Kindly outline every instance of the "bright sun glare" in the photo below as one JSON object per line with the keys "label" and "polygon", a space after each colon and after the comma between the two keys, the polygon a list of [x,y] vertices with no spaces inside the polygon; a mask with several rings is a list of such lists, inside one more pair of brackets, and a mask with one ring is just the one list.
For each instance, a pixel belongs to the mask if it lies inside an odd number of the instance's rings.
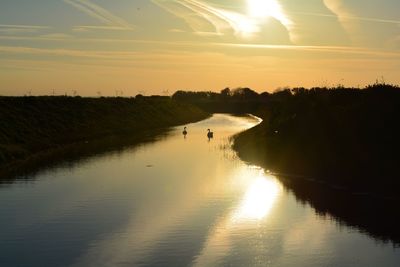
{"label": "bright sun glare", "polygon": [[248,10],[250,16],[256,18],[262,18],[273,17],[278,18],[282,16],[282,13],[280,5],[278,4],[276,0],[247,0]]}
{"label": "bright sun glare", "polygon": [[248,188],[243,200],[240,205],[238,210],[234,216],[236,220],[259,220],[265,217],[269,213],[275,202],[279,194],[280,190],[278,183],[272,178],[262,175],[255,179],[252,183]]}
{"label": "bright sun glare", "polygon": [[247,13],[244,15],[232,13],[227,13],[223,15],[229,19],[234,29],[244,37],[252,37],[256,33],[260,31],[261,24],[263,24],[265,19],[271,17],[281,22],[285,26],[290,24],[290,20],[286,16],[281,6],[277,0],[247,0]]}

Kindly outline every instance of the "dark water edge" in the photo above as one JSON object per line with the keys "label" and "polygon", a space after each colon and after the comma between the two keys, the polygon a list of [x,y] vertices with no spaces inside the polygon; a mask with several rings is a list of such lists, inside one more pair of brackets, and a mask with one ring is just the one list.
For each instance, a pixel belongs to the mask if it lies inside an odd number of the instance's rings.
{"label": "dark water edge", "polygon": [[[235,136],[233,148],[237,153],[240,159],[250,164],[258,165],[274,173],[279,180],[284,184],[287,189],[291,191],[298,200],[313,207],[318,215],[325,216],[331,216],[341,225],[345,225],[356,229],[367,234],[379,242],[387,243],[391,242],[394,247],[400,247],[400,208],[399,210],[400,197],[392,194],[387,195],[366,189],[357,190],[352,187],[348,187],[321,180],[316,177],[292,174],[289,170],[283,173],[281,169],[275,169],[273,165],[267,159],[272,156],[266,150],[261,137],[256,137],[252,131],[260,131],[256,127]],[[375,179],[378,188],[380,180],[378,175]],[[369,176],[367,180],[372,180]]]}
{"label": "dark water edge", "polygon": [[114,135],[102,138],[79,142],[71,144],[54,147],[50,149],[36,153],[26,159],[13,162],[0,168],[0,187],[11,184],[17,180],[20,181],[25,180],[29,181],[39,173],[56,168],[61,168],[65,167],[72,168],[81,162],[112,153],[121,153],[128,149],[136,149],[141,146],[161,140],[169,135],[172,128],[163,128],[159,129],[154,129],[134,134],[126,134]]}
{"label": "dark water edge", "polygon": [[278,175],[283,184],[292,192],[299,201],[310,204],[315,210],[318,215],[325,216],[331,216],[341,225],[345,225],[354,228],[371,236],[379,242],[387,243],[392,242],[394,247],[400,247],[400,226],[398,206],[399,199],[387,198],[365,192],[354,192],[350,190],[329,185],[310,180],[300,179],[294,179],[288,176],[287,177]]}

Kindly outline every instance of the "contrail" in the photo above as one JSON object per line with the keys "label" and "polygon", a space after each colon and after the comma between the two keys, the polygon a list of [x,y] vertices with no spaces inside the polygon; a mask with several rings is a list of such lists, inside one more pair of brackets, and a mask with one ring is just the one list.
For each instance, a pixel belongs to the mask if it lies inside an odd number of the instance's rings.
{"label": "contrail", "polygon": [[0,24],[0,32],[7,33],[13,33],[30,32],[28,33],[38,32],[42,30],[50,29],[51,27],[46,26],[28,25],[14,25],[4,24]]}
{"label": "contrail", "polygon": [[93,3],[88,0],[65,0],[63,1],[67,3],[90,16],[95,18],[108,25],[113,26],[117,26],[122,27],[126,29],[133,29],[133,26],[121,18],[114,15],[107,10]]}
{"label": "contrail", "polygon": [[225,30],[229,28],[233,28],[233,30],[237,31],[228,19],[224,17],[220,10],[215,8],[210,7],[205,4],[196,1],[178,0],[167,1],[157,0],[153,0],[153,2],[166,10],[174,15],[183,19],[197,32],[204,32],[204,30],[195,18],[193,18],[193,14],[196,14],[214,27],[217,33],[221,34]]}
{"label": "contrail", "polygon": [[[400,25],[400,20],[393,20],[376,18],[364,17],[355,16],[351,16],[341,15],[340,17],[341,19],[356,20],[364,21],[381,23],[396,24]],[[327,14],[317,13],[297,12],[289,12],[292,14],[296,14],[310,16],[326,17],[333,18],[338,18],[338,16],[337,15]]]}
{"label": "contrail", "polygon": [[369,48],[349,46],[326,46],[304,45],[273,45],[236,43],[208,43],[211,45],[218,46],[222,46],[242,48],[258,49],[275,50],[287,50],[309,52],[321,52],[343,54],[366,55],[374,56],[389,57],[400,57],[400,53],[393,51],[394,52],[369,49]]}
{"label": "contrail", "polygon": [[30,25],[18,25],[4,24],[0,24],[0,28],[11,28],[28,29],[48,29],[51,27],[47,26]]}
{"label": "contrail", "polygon": [[[209,23],[214,26],[217,34],[221,34],[225,31],[231,29],[238,35],[246,36],[260,31],[260,21],[256,19],[240,13],[214,7],[202,1],[194,0],[151,0],[156,4],[170,12],[176,16],[182,18],[198,33],[204,32],[204,29],[198,29],[196,22],[193,19],[193,14],[197,15]],[[280,16],[275,18],[283,23],[287,28],[291,22],[283,16]]]}
{"label": "contrail", "polygon": [[[377,50],[359,47],[339,46],[310,46],[288,45],[273,45],[230,43],[212,43],[184,42],[180,43],[140,40],[132,40],[131,43],[157,44],[161,45],[166,44],[185,47],[189,46],[198,47],[206,46],[225,47],[233,47],[247,49],[283,50],[292,51],[315,52],[321,52],[341,54],[363,55],[384,57],[391,58],[400,58],[400,52],[391,51],[393,52]],[[90,57],[92,58],[113,59],[120,58],[122,59],[135,56],[135,57],[140,56],[140,53],[133,51],[121,51],[83,50],[61,49],[49,49],[29,47],[0,46],[0,53],[33,54],[43,54],[56,56],[60,55],[86,58]],[[109,40],[103,40],[101,41],[114,42],[118,42],[118,40],[111,39]],[[99,42],[95,39],[85,39],[86,42],[91,41]]]}

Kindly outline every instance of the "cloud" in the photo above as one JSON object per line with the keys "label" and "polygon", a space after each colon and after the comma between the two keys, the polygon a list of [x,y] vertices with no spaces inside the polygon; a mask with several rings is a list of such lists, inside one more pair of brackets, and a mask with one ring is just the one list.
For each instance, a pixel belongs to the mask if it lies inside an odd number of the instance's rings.
{"label": "cloud", "polygon": [[[376,2],[372,2],[368,4],[369,9],[356,8],[343,0],[324,0],[323,2],[328,9],[335,14],[350,38],[351,38],[354,44],[359,45],[378,47],[385,46],[388,40],[394,39],[398,32],[398,28],[400,24],[400,20],[396,19],[391,19],[376,17],[372,17],[371,14],[379,14],[380,9],[380,3]],[[391,7],[395,10],[398,4],[389,4],[387,8]]]}
{"label": "cloud", "polygon": [[68,34],[62,33],[49,33],[51,34],[46,34],[39,36],[42,37],[45,39],[52,39],[67,40],[73,38],[73,36]]}
{"label": "cloud", "polygon": [[33,33],[48,29],[50,29],[51,28],[47,26],[27,25],[14,25],[4,24],[0,24],[0,32],[3,33],[9,34],[28,33]]}
{"label": "cloud", "polygon": [[213,30],[217,33],[221,34],[223,32],[231,30],[231,27],[228,20],[224,18],[224,17],[220,10],[211,7],[205,4],[196,2],[188,1],[174,1],[153,0],[153,2],[174,15],[182,19],[196,32],[208,32]]}
{"label": "cloud", "polygon": [[[211,43],[185,42],[179,43],[144,41],[136,40],[131,43],[144,43],[161,45],[165,44],[185,47],[189,46],[198,47],[209,47],[211,46],[225,48],[250,49],[253,51],[260,50],[265,52],[260,53],[266,55],[265,51],[278,51],[284,52],[287,51],[316,53],[328,53],[338,55],[340,54],[369,56],[384,58],[400,58],[400,53],[398,52],[383,51],[358,47],[334,46],[308,46],[286,45],[259,45],[249,44],[227,43]],[[137,59],[147,53],[128,51],[85,50],[63,49],[49,49],[28,47],[4,46],[0,46],[0,53],[21,55],[22,54],[42,55],[55,56],[66,56],[80,58],[93,58],[113,60],[128,60]],[[185,53],[181,51],[177,53],[156,54],[159,59],[167,57],[178,58]],[[118,42],[118,40],[110,39],[106,39],[107,42]],[[95,39],[85,39],[85,42],[92,41],[99,42]],[[255,51],[254,55],[260,54]]]}
{"label": "cloud", "polygon": [[[400,25],[400,20],[394,20],[375,18],[366,17],[362,17],[351,15],[347,15],[341,14],[337,9],[335,12],[339,13],[335,15],[319,13],[298,12],[292,12],[292,14],[296,14],[310,16],[324,17],[331,18],[336,18],[340,17],[343,20],[352,20],[361,21],[372,22],[381,23],[386,24],[384,23],[391,24]],[[329,9],[333,12],[335,10]],[[349,14],[351,13],[345,12]]]}
{"label": "cloud", "polygon": [[65,0],[63,1],[67,3],[90,16],[97,19],[107,25],[132,30],[134,27],[123,19],[119,17],[116,16],[109,11],[102,7],[93,3],[88,0]]}
{"label": "cloud", "polygon": [[176,33],[184,33],[185,31],[181,29],[173,28],[174,29],[170,29],[169,32]]}
{"label": "cloud", "polygon": [[84,58],[89,58],[114,59],[123,59],[126,57],[131,57],[139,55],[139,53],[135,52],[110,51],[81,50],[67,49],[48,49],[42,48],[6,46],[0,46],[0,53],[4,53],[11,54],[9,53],[20,54],[44,55],[55,56],[66,56]]}
{"label": "cloud", "polygon": [[[374,18],[370,17],[358,16],[355,15],[347,9],[343,1],[341,0],[324,0],[324,3],[328,9],[329,9],[338,17],[340,21],[344,22],[353,20],[354,21],[363,21],[370,22],[383,23],[400,25],[400,20],[395,20],[380,18]],[[306,14],[320,16],[329,17],[333,17],[333,15],[323,14],[307,13],[303,13]]]}
{"label": "cloud", "polygon": [[126,27],[116,26],[97,26],[85,25],[81,25],[79,26],[75,26],[72,31],[79,32],[96,31],[123,31],[130,30],[130,27],[128,30]]}
{"label": "cloud", "polygon": [[[210,32],[210,26],[218,34],[223,34],[232,30],[236,36],[245,37],[250,37],[261,31],[261,25],[265,19],[249,14],[245,14],[232,11],[221,8],[218,8],[199,0],[151,0],[156,4],[163,8],[174,15],[183,19],[195,32],[199,33]],[[287,29],[290,28],[291,21],[282,12],[278,12],[275,14],[268,14],[282,23]]]}
{"label": "cloud", "polygon": [[205,36],[220,36],[224,35],[223,33],[213,32],[202,32],[198,31],[200,32],[195,32],[196,35]]}
{"label": "cloud", "polygon": [[214,43],[217,47],[218,45],[222,46],[255,49],[273,50],[288,51],[296,51],[307,52],[320,53],[345,54],[360,55],[381,57],[396,58],[400,58],[400,52],[394,52],[378,50],[360,47],[348,46],[332,46],[296,45],[271,45],[255,44],[225,43]]}

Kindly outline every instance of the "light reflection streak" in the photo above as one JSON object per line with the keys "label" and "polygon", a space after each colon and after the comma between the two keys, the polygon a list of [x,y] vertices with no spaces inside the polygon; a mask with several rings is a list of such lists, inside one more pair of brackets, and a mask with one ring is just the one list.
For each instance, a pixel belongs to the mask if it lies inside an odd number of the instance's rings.
{"label": "light reflection streak", "polygon": [[265,174],[263,169],[255,167],[245,167],[247,171],[243,171],[240,176],[246,187],[243,197],[234,210],[226,217],[221,220],[214,228],[210,234],[201,252],[195,262],[195,266],[207,266],[211,264],[215,264],[218,260],[229,254],[232,247],[233,240],[231,240],[233,235],[238,232],[242,233],[246,231],[250,231],[259,228],[260,223],[266,223],[268,218],[277,202],[282,191],[282,187],[275,177],[270,175]]}
{"label": "light reflection streak", "polygon": [[250,220],[260,220],[267,216],[271,210],[279,193],[279,188],[274,180],[265,178],[260,176],[249,186],[240,206],[236,212],[233,216],[233,221]]}

